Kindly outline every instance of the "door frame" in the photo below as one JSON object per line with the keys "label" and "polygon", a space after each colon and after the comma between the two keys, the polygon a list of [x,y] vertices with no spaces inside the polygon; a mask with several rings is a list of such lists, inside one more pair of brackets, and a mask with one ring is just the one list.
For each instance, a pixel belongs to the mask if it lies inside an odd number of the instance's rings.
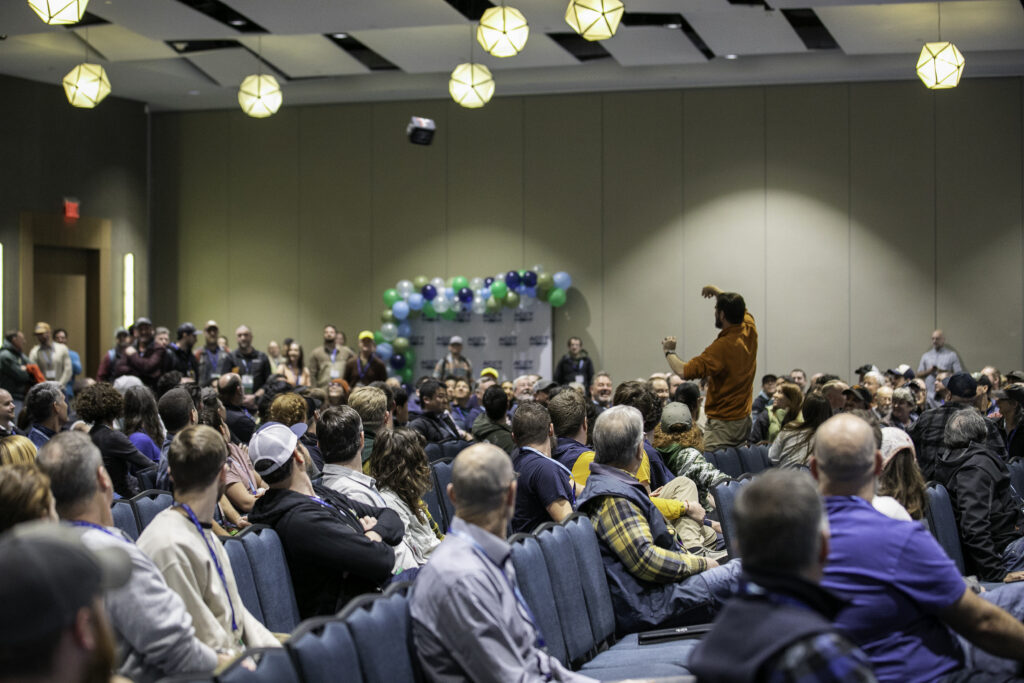
{"label": "door frame", "polygon": [[[95,313],[98,324],[97,347],[102,350],[104,341],[112,329],[111,274],[111,237],[112,225],[109,219],[83,217],[69,223],[62,215],[30,212],[22,212],[20,216],[19,260],[19,298],[18,327],[30,337],[31,328],[34,324],[34,252],[36,246],[97,250],[99,257],[98,280],[99,299]],[[93,353],[94,358],[82,359],[86,376],[94,376],[98,355]]]}

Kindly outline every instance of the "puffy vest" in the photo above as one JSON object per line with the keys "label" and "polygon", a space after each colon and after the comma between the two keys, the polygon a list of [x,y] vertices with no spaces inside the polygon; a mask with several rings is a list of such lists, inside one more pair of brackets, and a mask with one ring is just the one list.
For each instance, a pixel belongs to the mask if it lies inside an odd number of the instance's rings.
{"label": "puffy vest", "polygon": [[564,437],[558,437],[557,444],[552,456],[556,460],[567,467],[571,471],[577,460],[583,453],[592,452],[593,449],[580,443],[573,439]]}

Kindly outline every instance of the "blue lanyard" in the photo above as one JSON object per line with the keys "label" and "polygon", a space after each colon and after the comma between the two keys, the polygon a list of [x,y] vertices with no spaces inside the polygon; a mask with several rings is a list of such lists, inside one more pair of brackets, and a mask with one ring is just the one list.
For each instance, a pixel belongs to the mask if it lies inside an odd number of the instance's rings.
{"label": "blue lanyard", "polygon": [[124,543],[131,545],[133,545],[132,542],[122,536],[119,536],[103,526],[86,521],[80,520],[69,520],[67,523],[73,526],[92,528],[110,536]]}
{"label": "blue lanyard", "polygon": [[584,360],[581,358],[577,360],[577,368],[579,372],[582,372],[584,367]]}
{"label": "blue lanyard", "polygon": [[521,614],[530,624],[536,635],[535,643],[537,648],[544,649],[546,644],[532,611],[528,605],[517,584],[510,579],[503,567],[493,560],[479,543],[469,535],[454,530],[449,528],[448,533],[464,540],[471,544],[475,553],[495,567],[507,582],[520,608]]}
{"label": "blue lanyard", "polygon": [[217,360],[219,356],[219,349],[215,352],[211,352],[209,348],[205,348],[204,350],[207,356],[208,362],[211,366],[213,372],[217,372],[218,368],[218,364]]}
{"label": "blue lanyard", "polygon": [[522,447],[521,450],[532,452],[551,461],[564,471],[569,478],[570,482],[570,486],[571,502],[574,510],[576,506],[575,486],[573,485],[572,472],[562,463],[552,457],[546,456],[535,449],[528,447]]}
{"label": "blue lanyard", "polygon": [[332,351],[330,356],[330,360],[332,364],[334,363],[338,353],[338,349],[336,346]]}
{"label": "blue lanyard", "polygon": [[184,510],[204,541],[222,583],[231,612],[231,618],[232,634],[236,635],[238,629],[235,611],[224,571],[208,539],[202,526],[190,506],[184,503],[177,502],[172,506]]}
{"label": "blue lanyard", "polygon": [[372,358],[368,360],[367,364],[364,369],[362,365],[361,358],[357,357],[357,367],[359,378],[361,381],[370,369],[372,365]]}
{"label": "blue lanyard", "polygon": [[308,497],[314,502],[320,505],[325,508],[332,510],[339,511],[336,506],[326,501],[315,495],[312,495]]}

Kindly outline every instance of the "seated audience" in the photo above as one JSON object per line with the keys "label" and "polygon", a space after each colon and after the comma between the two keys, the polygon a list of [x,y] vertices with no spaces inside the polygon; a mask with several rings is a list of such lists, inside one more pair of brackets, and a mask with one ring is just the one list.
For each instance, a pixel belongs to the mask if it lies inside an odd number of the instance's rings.
{"label": "seated audience", "polygon": [[890,519],[871,506],[882,461],[870,426],[856,415],[835,415],[819,429],[810,468],[824,497],[831,533],[830,549],[822,586],[830,591],[857,596],[834,620],[835,626],[867,654],[880,681],[938,681],[964,667],[964,652],[953,630],[977,647],[1003,657],[1024,661],[1024,625],[996,606],[978,597],[964,582],[951,559],[922,525]]}
{"label": "seated audience", "polygon": [[428,443],[442,443],[446,441],[458,440],[462,439],[464,433],[458,427],[447,413],[448,403],[447,389],[444,383],[432,378],[424,381],[420,384],[418,392],[422,413],[410,423],[410,427],[420,433]]}
{"label": "seated audience", "polygon": [[224,419],[225,410],[213,388],[207,386],[203,391],[203,398],[198,423],[211,427],[221,435],[228,449],[227,462],[228,469],[225,479],[225,488],[221,503],[223,506],[225,497],[228,504],[241,515],[249,514],[256,500],[266,491],[266,485],[253,468],[248,453],[248,446],[232,443],[230,433]]}
{"label": "seated audience", "polygon": [[0,439],[0,466],[5,465],[24,464],[31,465],[35,463],[36,453],[36,448],[27,437],[19,435],[10,435]]}
{"label": "seated audience", "polygon": [[[392,414],[388,405],[389,393],[384,388],[368,386],[362,386],[356,388],[349,397],[348,405],[357,413],[362,422],[363,444],[360,454],[360,466],[365,473],[370,469],[370,459],[375,441],[378,435],[392,426]],[[321,449],[325,448],[321,442]],[[321,432],[321,441],[323,437]]]}
{"label": "seated audience", "polygon": [[39,520],[56,520],[57,516],[51,491],[49,478],[33,464],[15,464],[0,466],[0,534],[24,522]]}
{"label": "seated audience", "polygon": [[192,399],[187,391],[181,387],[167,391],[160,399],[158,403],[158,412],[166,431],[164,440],[161,450],[161,456],[158,468],[156,484],[157,488],[168,491],[172,490],[172,484],[170,480],[168,468],[168,450],[177,432],[191,424],[196,424],[198,420],[198,412]]}
{"label": "seated audience", "polygon": [[671,401],[662,412],[662,418],[652,437],[652,443],[660,452],[669,469],[678,477],[684,477],[692,481],[696,486],[701,504],[708,510],[711,506],[710,491],[712,487],[731,478],[708,463],[701,451],[683,444],[687,441],[686,436],[694,427],[692,415],[686,404]]}
{"label": "seated audience", "polygon": [[1007,457],[1009,461],[1024,456],[1024,432],[1018,432],[1024,409],[1024,384],[1007,384],[1003,390],[994,392],[994,397],[997,403],[1001,417],[998,423],[1007,445]]}
{"label": "seated audience", "polygon": [[[913,520],[924,520],[927,503],[926,485],[917,462],[913,443],[905,431],[895,427],[883,427],[881,452],[882,456],[882,470],[878,477],[878,485],[877,494],[873,500],[873,505],[884,513],[889,512],[878,504],[879,499],[886,497],[894,499]],[[898,519],[903,516],[894,516]]]}
{"label": "seated audience", "polygon": [[508,407],[508,396],[504,389],[494,384],[484,392],[483,401],[484,412],[479,415],[474,422],[471,433],[476,440],[494,444],[510,455],[515,448],[515,443],[507,417]]}
{"label": "seated audience", "polygon": [[307,429],[303,432],[302,443],[318,473],[323,470],[324,460],[317,440],[311,440],[306,438],[309,434],[309,417],[314,411],[309,401],[300,394],[288,392],[276,395],[268,412],[267,419],[263,422],[276,422],[289,427],[296,425],[306,425]]}
{"label": "seated audience", "polygon": [[142,453],[155,463],[160,461],[161,446],[164,440],[164,431],[159,417],[157,403],[152,391],[147,387],[131,387],[124,395],[124,432],[132,443]]}
{"label": "seated audience", "polygon": [[433,488],[431,473],[424,448],[425,444],[421,435],[407,427],[383,431],[374,447],[374,454],[371,460],[371,472],[388,507],[398,513],[405,527],[403,543],[410,551],[418,566],[425,565],[444,538],[442,531],[430,514],[422,497]]}
{"label": "seated audience", "polygon": [[[597,535],[610,588],[618,633],[628,633],[651,628],[679,626],[710,621],[737,586],[739,562],[720,567],[714,559],[688,553],[679,543],[675,531],[653,504],[646,489],[635,477],[644,454],[642,415],[630,406],[615,406],[599,415],[594,428],[596,455],[586,487],[578,499],[578,508],[589,515]],[[687,514],[703,520],[704,510],[695,500],[687,505]]]}
{"label": "seated audience", "polygon": [[126,552],[131,560],[131,576],[123,587],[107,592],[103,600],[118,642],[117,672],[137,683],[155,681],[167,676],[192,672],[211,672],[219,664],[216,652],[196,638],[191,619],[180,596],[170,589],[156,565],[128,536],[114,526],[111,511],[113,488],[98,449],[85,434],[70,432],[55,437],[40,450],[38,461],[40,469],[49,475],[57,510],[62,520],[83,529],[82,542],[91,550],[118,548]]}
{"label": "seated audience", "polygon": [[547,409],[537,401],[521,404],[512,418],[512,432],[518,447],[512,454],[513,465],[518,475],[518,483],[515,510],[511,527],[513,532],[530,532],[540,524],[550,521],[559,522],[573,512],[578,488],[566,466],[552,458],[552,443],[554,437],[551,419]]}
{"label": "seated audience", "polygon": [[751,417],[754,419],[767,408],[771,401],[778,379],[777,375],[771,374],[766,374],[761,379],[761,390],[758,395],[753,398],[751,412]]}
{"label": "seated audience", "polygon": [[820,391],[829,402],[833,416],[845,410],[846,400],[845,393],[849,386],[837,378],[833,378],[821,384]]}
{"label": "seated audience", "polygon": [[92,424],[89,434],[102,453],[104,464],[112,479],[115,491],[120,497],[131,497],[140,492],[140,486],[132,471],[149,467],[154,463],[139,451],[127,436],[113,428],[113,422],[123,414],[124,401],[121,395],[110,384],[98,383],[87,388],[75,398],[75,409],[80,418]]}
{"label": "seated audience", "polygon": [[829,401],[822,394],[812,392],[806,396],[802,404],[800,416],[783,427],[769,449],[769,457],[774,465],[784,467],[806,466],[812,452],[815,432],[833,414]]}
{"label": "seated audience", "polygon": [[744,567],[738,595],[727,603],[710,633],[701,640],[686,666],[705,683],[730,683],[736,681],[876,681],[868,658],[831,624],[845,601],[819,586],[829,551],[829,529],[820,498],[807,474],[778,470],[765,473],[741,490],[733,508],[736,542]]}
{"label": "seated audience", "polygon": [[581,683],[593,680],[569,671],[545,650],[535,622],[519,591],[511,564],[511,549],[504,537],[512,516],[516,498],[516,480],[509,457],[498,447],[488,444],[476,444],[460,452],[454,460],[448,494],[457,510],[452,529],[418,577],[410,604],[414,649],[428,681],[565,681]]}
{"label": "seated audience", "polygon": [[[793,383],[784,381],[778,384],[773,395],[772,404],[764,412],[767,416],[767,431],[763,434],[756,434],[762,438],[757,438],[756,442],[765,441],[769,444],[773,444],[782,429],[798,419],[804,398],[799,386]],[[753,436],[750,442],[755,442]]]}
{"label": "seated audience", "polygon": [[[675,440],[683,446],[692,448],[703,453],[705,451],[704,444],[704,433],[700,422],[702,398],[699,384],[695,382],[680,382],[673,394],[673,401],[684,404],[690,412],[693,423],[691,429],[676,436]],[[655,428],[656,435],[660,426]]]}
{"label": "seated audience", "polygon": [[457,426],[465,432],[470,432],[477,417],[483,410],[479,408],[475,408],[470,405],[472,396],[471,379],[464,377],[454,379],[454,388],[451,395],[450,413]]}
{"label": "seated audience", "polygon": [[24,410],[28,415],[28,428],[27,436],[34,446],[38,449],[63,428],[68,421],[68,406],[62,385],[52,381],[48,381],[34,385],[26,394]]}
{"label": "seated audience", "polygon": [[551,456],[571,471],[580,457],[586,455],[593,460],[593,450],[585,445],[589,426],[587,418],[587,399],[580,393],[573,391],[563,391],[548,402],[548,409],[557,441]]}
{"label": "seated audience", "polygon": [[871,410],[873,402],[873,397],[868,389],[862,385],[857,384],[850,387],[843,391],[844,401],[843,411],[848,412],[856,410]]}
{"label": "seated audience", "polygon": [[216,381],[216,385],[220,399],[226,410],[226,422],[232,436],[233,442],[247,444],[251,438],[256,426],[255,422],[252,416],[243,404],[245,397],[242,380],[238,373],[229,372],[220,376]]}
{"label": "seated audience", "polygon": [[174,505],[159,513],[143,531],[137,542],[138,547],[151,558],[163,575],[168,585],[181,597],[192,620],[198,639],[217,652],[234,655],[246,648],[279,646],[279,642],[247,609],[240,598],[229,558],[222,544],[211,530],[214,513],[226,476],[227,448],[221,435],[205,425],[189,425],[175,434],[167,454],[170,476],[174,484]]}
{"label": "seated audience", "polygon": [[374,479],[363,471],[362,453],[364,444],[363,426],[358,412],[349,405],[325,410],[318,421],[324,463],[322,485],[351,499],[373,507],[387,507]]}
{"label": "seated audience", "polygon": [[23,432],[15,425],[16,409],[15,402],[10,392],[5,389],[0,389],[0,438],[15,434],[19,434],[23,435]]}
{"label": "seated audience", "polygon": [[392,510],[359,502],[324,486],[312,484],[308,472],[311,462],[299,439],[306,426],[301,422],[290,427],[270,421],[256,432],[249,446],[250,456],[257,471],[270,488],[256,503],[248,518],[255,524],[266,524],[274,528],[281,540],[290,570],[300,615],[304,618],[337,613],[349,599],[364,593],[378,591],[391,578],[395,563],[394,547],[402,542],[403,527],[399,516]]}
{"label": "seated audience", "polygon": [[659,452],[650,442],[649,438],[660,421],[662,410],[662,405],[655,394],[644,382],[636,381],[627,381],[617,386],[613,398],[613,405],[617,406],[622,405],[634,407],[640,411],[643,418],[644,439],[642,444],[648,459],[650,468],[650,486],[656,489],[662,487],[674,478],[673,473],[665,464]]}
{"label": "seated audience", "polygon": [[34,524],[14,534],[6,534],[0,541],[0,601],[7,613],[18,618],[4,618],[0,627],[0,681],[7,683],[45,682],[104,683],[110,679],[115,662],[114,638],[101,603],[105,590],[117,590],[128,580],[131,570],[130,563],[122,548],[106,548],[98,552],[87,549],[75,531],[53,524]]}
{"label": "seated audience", "polygon": [[968,572],[985,581],[1002,581],[1008,572],[1024,570],[1024,519],[1019,500],[1012,492],[1009,471],[1001,455],[985,445],[988,420],[975,410],[962,410],[954,413],[947,423],[944,432],[945,449],[936,462],[935,479],[947,488],[954,508]]}
{"label": "seated audience", "polygon": [[889,414],[883,421],[885,425],[903,430],[907,432],[918,418],[916,411],[916,400],[911,390],[905,386],[893,390]]}

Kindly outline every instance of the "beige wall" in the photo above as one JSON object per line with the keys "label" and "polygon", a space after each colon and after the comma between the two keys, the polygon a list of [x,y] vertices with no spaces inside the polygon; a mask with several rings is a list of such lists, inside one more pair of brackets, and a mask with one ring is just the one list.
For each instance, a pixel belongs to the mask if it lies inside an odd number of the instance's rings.
{"label": "beige wall", "polygon": [[[667,333],[679,336],[685,354],[697,354],[713,337],[711,305],[698,296],[705,282],[743,293],[760,326],[759,372],[803,369],[848,374],[861,363],[916,363],[937,324],[973,370],[990,361],[1005,369],[1024,367],[1024,304],[1022,190],[1023,79],[975,79],[950,92],[930,93],[915,82],[824,85],[498,98],[479,111],[466,111],[445,100],[315,107],[287,107],[269,120],[253,121],[234,111],[154,116],[152,304],[156,318],[165,321],[217,319],[228,330],[245,321],[254,328],[258,346],[290,334],[313,346],[325,321],[338,322],[352,339],[360,328],[378,326],[382,291],[402,277],[464,274],[470,277],[541,263],[550,271],[565,269],[575,278],[568,304],[554,313],[557,350],[575,333],[616,380],[664,369],[658,340]],[[403,129],[412,114],[434,118],[439,129],[432,147],[412,146]]]}

